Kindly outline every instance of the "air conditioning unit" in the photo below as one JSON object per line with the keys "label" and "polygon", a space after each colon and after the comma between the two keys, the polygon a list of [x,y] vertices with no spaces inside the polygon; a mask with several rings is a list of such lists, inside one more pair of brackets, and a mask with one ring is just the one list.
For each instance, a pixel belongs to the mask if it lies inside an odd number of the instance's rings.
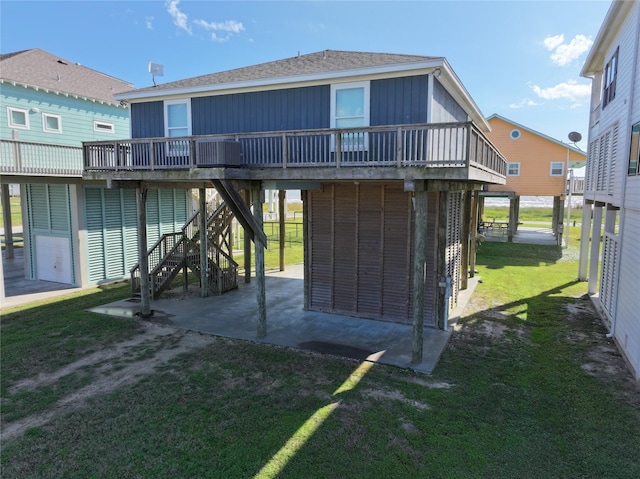
{"label": "air conditioning unit", "polygon": [[196,141],[196,166],[201,167],[237,167],[241,166],[241,159],[242,155],[240,142],[231,140],[202,139]]}

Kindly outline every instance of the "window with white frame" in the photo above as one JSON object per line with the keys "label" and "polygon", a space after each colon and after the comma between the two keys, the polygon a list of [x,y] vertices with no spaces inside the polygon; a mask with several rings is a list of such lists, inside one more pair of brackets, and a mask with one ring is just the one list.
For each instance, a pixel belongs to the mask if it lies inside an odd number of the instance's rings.
{"label": "window with white frame", "polygon": [[518,162],[510,162],[508,163],[507,164],[507,176],[519,176],[520,174],[520,163]]}
{"label": "window with white frame", "polygon": [[7,112],[8,124],[9,128],[24,129],[29,129],[29,116],[27,110],[10,107],[7,107]]}
{"label": "window with white frame", "polygon": [[113,123],[95,120],[94,123],[94,131],[106,133],[114,133],[115,129]]}
{"label": "window with white frame", "polygon": [[[191,104],[190,99],[184,99],[182,100],[170,100],[164,102],[165,116],[165,136],[171,138],[190,136],[192,132],[191,117]],[[178,141],[168,142],[168,154],[174,156],[188,156],[189,152],[189,141],[176,140]]]}
{"label": "window with white frame", "polygon": [[43,131],[47,132],[56,133],[62,133],[61,118],[59,115],[55,115],[46,113],[42,113],[42,117]]}
{"label": "window with white frame", "polygon": [[[335,84],[331,85],[331,96],[330,119],[332,128],[347,128],[364,127],[369,126],[370,118],[369,112],[370,106],[370,83],[368,82],[362,82]],[[362,149],[366,143],[366,136],[363,131],[362,133],[354,133],[344,134],[342,138],[342,149]]]}
{"label": "window with white frame", "polygon": [[629,155],[628,174],[630,176],[635,176],[640,175],[640,122],[639,122],[632,126],[631,138],[630,157]]}
{"label": "window with white frame", "polygon": [[564,162],[551,162],[550,167],[550,175],[553,176],[563,176],[564,174]]}
{"label": "window with white frame", "polygon": [[615,97],[617,78],[619,47],[617,47],[609,62],[606,64],[603,76],[603,83],[602,106],[603,110]]}

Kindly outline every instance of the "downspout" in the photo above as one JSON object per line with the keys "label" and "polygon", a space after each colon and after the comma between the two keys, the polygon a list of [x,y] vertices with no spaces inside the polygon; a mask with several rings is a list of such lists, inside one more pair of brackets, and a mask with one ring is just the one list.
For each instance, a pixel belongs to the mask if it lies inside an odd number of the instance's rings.
{"label": "downspout", "polygon": [[[618,234],[619,237],[618,248],[619,253],[616,258],[615,270],[618,274],[621,263],[621,257],[623,242],[625,207],[624,209],[628,174],[623,170],[623,178],[621,194],[620,209],[620,228]],[[639,48],[638,43],[640,42],[635,42],[635,49],[633,57],[633,72],[631,76],[631,83],[629,93],[629,105],[626,125],[629,133],[631,127],[633,108],[633,94],[635,89],[638,61]],[[618,302],[620,297],[619,293],[619,289],[616,284],[616,297],[615,302],[616,312],[611,319],[610,331],[606,335],[607,338],[614,338],[615,334],[616,322],[618,307]],[[636,37],[640,36],[640,8],[638,8],[636,26]],[[622,151],[629,151],[629,147],[627,149]],[[629,135],[629,140],[632,138]]]}

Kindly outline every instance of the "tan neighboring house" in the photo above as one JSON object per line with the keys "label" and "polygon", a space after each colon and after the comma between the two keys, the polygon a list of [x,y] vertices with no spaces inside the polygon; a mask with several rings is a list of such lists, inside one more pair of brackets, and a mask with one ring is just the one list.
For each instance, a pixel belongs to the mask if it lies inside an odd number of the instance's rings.
{"label": "tan neighboring house", "polygon": [[[579,168],[586,163],[586,153],[573,146],[560,141],[494,113],[487,120],[491,128],[487,135],[490,140],[507,159],[507,175],[505,184],[491,184],[481,194],[481,198],[492,197],[510,198],[510,218],[508,232],[510,241],[517,228],[519,213],[519,203],[522,196],[552,197],[554,208],[552,227],[557,238],[562,238],[565,197],[567,193],[567,173],[570,168]],[[578,182],[573,185],[573,194],[582,194]]]}

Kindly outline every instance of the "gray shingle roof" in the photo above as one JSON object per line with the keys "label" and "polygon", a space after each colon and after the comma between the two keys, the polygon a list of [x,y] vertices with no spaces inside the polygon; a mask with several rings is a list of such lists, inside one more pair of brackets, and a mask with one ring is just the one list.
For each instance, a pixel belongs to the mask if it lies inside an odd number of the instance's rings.
{"label": "gray shingle roof", "polygon": [[97,71],[66,60],[39,49],[31,49],[18,52],[9,53],[0,55],[0,78],[4,81],[10,81],[90,99],[114,103],[118,103],[112,95],[130,90],[134,87],[131,83],[115,78]]}
{"label": "gray shingle roof", "polygon": [[262,80],[293,76],[335,72],[354,69],[425,61],[441,57],[437,57],[384,53],[375,53],[329,50],[323,51],[245,67],[216,73],[209,74],[136,90],[138,92],[169,90],[256,80]]}

